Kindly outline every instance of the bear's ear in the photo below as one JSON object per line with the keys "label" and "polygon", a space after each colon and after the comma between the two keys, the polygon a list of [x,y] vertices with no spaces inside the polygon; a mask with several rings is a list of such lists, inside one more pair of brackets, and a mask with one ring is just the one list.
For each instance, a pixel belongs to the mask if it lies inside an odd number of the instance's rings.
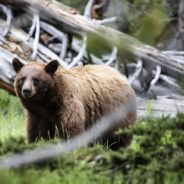
{"label": "bear's ear", "polygon": [[12,64],[14,69],[17,74],[24,65],[22,62],[21,64],[21,62],[18,58],[14,58],[12,61]]}
{"label": "bear's ear", "polygon": [[59,64],[57,60],[53,60],[45,66],[45,71],[50,74],[54,74],[57,69],[59,65]]}

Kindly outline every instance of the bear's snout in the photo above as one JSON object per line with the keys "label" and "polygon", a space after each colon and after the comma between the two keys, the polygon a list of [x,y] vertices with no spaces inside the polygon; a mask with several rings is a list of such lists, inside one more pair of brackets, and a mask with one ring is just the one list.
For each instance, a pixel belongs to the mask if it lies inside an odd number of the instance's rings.
{"label": "bear's snout", "polygon": [[28,80],[25,80],[23,85],[22,88],[21,93],[24,98],[28,98],[32,97],[35,93],[35,89],[33,83],[32,85],[32,81],[27,79]]}
{"label": "bear's snout", "polygon": [[31,89],[23,89],[22,91],[22,95],[26,98],[28,98],[32,96]]}

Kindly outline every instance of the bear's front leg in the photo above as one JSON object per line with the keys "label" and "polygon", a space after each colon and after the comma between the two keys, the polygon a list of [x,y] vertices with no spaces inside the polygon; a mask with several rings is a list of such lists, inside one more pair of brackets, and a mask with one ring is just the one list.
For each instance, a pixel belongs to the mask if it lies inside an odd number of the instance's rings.
{"label": "bear's front leg", "polygon": [[68,139],[76,136],[77,135],[81,134],[85,129],[85,110],[83,105],[79,100],[73,99],[69,99],[71,100],[66,101],[63,109],[61,113],[61,119],[59,127],[59,131],[61,132],[61,137],[65,139]]}
{"label": "bear's front leg", "polygon": [[37,115],[38,114],[32,113],[28,113],[27,118],[27,127],[28,143],[32,143],[36,142],[41,139],[45,139],[47,140],[54,137],[55,135],[55,124],[51,122],[45,118]]}
{"label": "bear's front leg", "polygon": [[34,143],[38,140],[39,136],[38,127],[38,123],[39,119],[35,114],[31,113],[27,113],[27,131],[28,143]]}

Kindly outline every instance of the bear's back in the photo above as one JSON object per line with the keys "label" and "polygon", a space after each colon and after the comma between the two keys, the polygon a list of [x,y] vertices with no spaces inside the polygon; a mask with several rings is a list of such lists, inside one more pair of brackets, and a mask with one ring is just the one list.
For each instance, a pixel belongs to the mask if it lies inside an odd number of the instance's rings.
{"label": "bear's back", "polygon": [[[82,101],[84,105],[86,113],[86,121],[89,126],[97,120],[103,116],[108,114],[108,113],[112,112],[118,108],[122,105],[128,102],[129,99],[135,99],[135,95],[133,90],[129,84],[126,78],[119,72],[113,68],[107,66],[101,65],[87,65],[83,67],[74,67],[73,69],[65,70],[61,71],[59,75],[63,78],[64,85],[62,87],[61,92],[64,93],[65,99],[67,99],[66,96],[74,96]],[[134,113],[136,118],[136,107]],[[61,80],[56,80],[59,81]]]}

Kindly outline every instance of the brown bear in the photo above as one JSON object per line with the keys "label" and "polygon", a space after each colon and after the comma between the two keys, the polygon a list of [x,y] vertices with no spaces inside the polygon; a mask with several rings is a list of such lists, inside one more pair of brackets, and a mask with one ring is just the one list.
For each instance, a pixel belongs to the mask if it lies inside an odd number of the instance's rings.
{"label": "brown bear", "polygon": [[[31,143],[36,141],[41,138],[46,139],[52,138],[58,133],[60,137],[65,139],[73,137],[83,132],[93,125],[97,120],[106,115],[127,102],[130,99],[135,101],[135,94],[125,77],[116,70],[114,68],[102,65],[88,65],[81,67],[75,67],[71,69],[65,69],[59,66],[58,62],[54,60],[47,64],[35,62],[29,62],[25,65],[16,58],[14,58],[12,64],[16,73],[15,86],[16,93],[27,112],[27,126],[28,142]],[[134,123],[136,119],[136,106],[128,115],[126,119],[118,123],[118,127],[115,128],[126,127]],[[118,146],[126,144],[128,140],[118,137],[114,139],[113,132],[108,132],[108,139],[109,143],[118,140]],[[104,140],[106,140],[107,136],[104,136]]]}

